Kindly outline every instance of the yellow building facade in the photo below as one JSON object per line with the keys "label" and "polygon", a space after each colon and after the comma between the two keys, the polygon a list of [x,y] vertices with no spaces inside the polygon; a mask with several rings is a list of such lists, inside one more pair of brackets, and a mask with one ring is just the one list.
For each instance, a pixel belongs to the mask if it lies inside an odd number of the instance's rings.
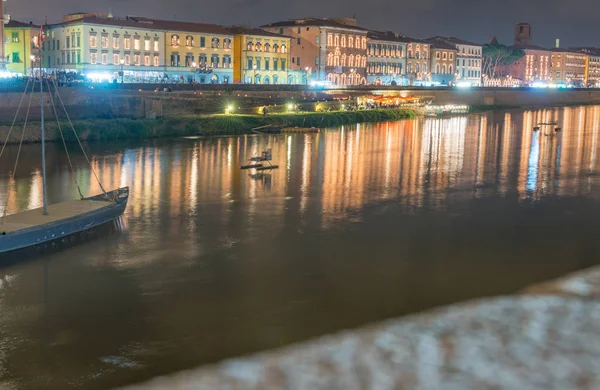
{"label": "yellow building facade", "polygon": [[[26,75],[31,73],[31,69],[39,66],[39,59],[37,58],[39,51],[39,46],[38,42],[40,27],[32,24],[24,23],[12,20],[4,27],[4,37],[5,63],[8,71],[21,74]],[[33,61],[31,58],[32,55],[36,57]]]}
{"label": "yellow building facade", "polygon": [[189,82],[193,81],[202,84],[228,84],[232,82],[234,61],[233,60],[233,34],[226,29],[218,25],[186,22],[172,22],[155,20],[153,24],[165,30],[165,70],[172,77],[179,77],[180,81]]}
{"label": "yellow building facade", "polygon": [[228,29],[235,35],[234,42],[234,70],[233,75],[234,83],[255,84],[300,84],[305,82],[303,72],[290,70],[290,52],[291,38],[283,35],[268,32],[263,30],[234,27]]}

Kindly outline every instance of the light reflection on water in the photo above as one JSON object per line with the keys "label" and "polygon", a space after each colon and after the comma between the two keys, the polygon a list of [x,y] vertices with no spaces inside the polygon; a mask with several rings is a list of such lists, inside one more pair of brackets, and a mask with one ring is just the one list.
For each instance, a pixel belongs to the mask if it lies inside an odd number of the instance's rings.
{"label": "light reflection on water", "polygon": [[[597,200],[599,169],[597,165],[600,107],[588,107],[500,112],[459,117],[345,126],[315,134],[184,139],[142,143],[118,142],[88,145],[93,156],[93,166],[106,188],[130,185],[131,201],[118,229],[96,231],[89,239],[59,251],[47,250],[20,263],[13,257],[0,271],[0,388],[6,383],[29,388],[105,388],[233,356],[282,345],[361,324],[474,297],[512,292],[527,285],[596,263],[598,249],[595,236],[600,209]],[[39,145],[26,145],[8,201],[10,212],[41,206]],[[78,193],[59,145],[49,145],[49,202],[76,198]],[[272,148],[277,170],[257,174],[237,168],[265,148]],[[86,194],[100,191],[81,154],[73,150],[77,180]],[[8,174],[17,149],[10,147],[0,163],[0,205],[5,205]],[[536,123],[557,121],[564,131],[555,134],[553,126],[534,134]]]}

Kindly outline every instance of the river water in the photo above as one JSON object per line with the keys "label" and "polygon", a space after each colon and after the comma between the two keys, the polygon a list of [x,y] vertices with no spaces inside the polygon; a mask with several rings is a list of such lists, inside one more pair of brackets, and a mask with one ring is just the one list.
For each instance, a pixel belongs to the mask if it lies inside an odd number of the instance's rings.
{"label": "river water", "polygon": [[[68,242],[7,256],[0,260],[0,388],[104,389],[203,364],[284,345],[363,324],[476,297],[510,293],[531,284],[599,263],[600,107],[591,106],[530,111],[507,111],[439,119],[418,119],[388,123],[345,126],[307,135],[252,136],[137,142],[111,142],[86,145],[94,168],[106,188],[130,185],[130,203],[122,220]],[[18,148],[10,146],[0,162],[0,205],[8,204],[9,213],[41,206],[40,145],[24,145],[15,179],[11,184],[8,177]],[[48,186],[50,203],[76,198],[77,190],[61,143],[48,147]],[[101,191],[82,155],[70,144],[75,176],[85,195]],[[271,147],[278,169],[257,176],[238,168],[247,158]],[[564,131],[555,134],[554,126],[533,132],[534,123],[557,120]]]}

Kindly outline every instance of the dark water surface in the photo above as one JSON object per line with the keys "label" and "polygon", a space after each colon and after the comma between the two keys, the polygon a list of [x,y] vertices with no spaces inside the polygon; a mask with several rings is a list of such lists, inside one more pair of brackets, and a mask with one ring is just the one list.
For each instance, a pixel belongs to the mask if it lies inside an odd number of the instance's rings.
{"label": "dark water surface", "polygon": [[[328,129],[319,134],[192,139],[140,143],[122,142],[86,145],[93,156],[93,166],[106,187],[131,186],[131,201],[121,222],[56,247],[6,256],[0,260],[0,388],[63,389],[75,388],[104,389],[230,357],[281,346],[334,331],[471,298],[513,292],[527,285],[599,263],[600,190],[600,106],[549,110],[499,112],[455,118],[406,121]],[[9,212],[41,206],[40,154],[38,144],[23,148],[15,182],[10,183]],[[77,197],[77,191],[61,144],[49,146],[49,198],[52,203]],[[256,177],[237,166],[269,145],[279,169]],[[75,176],[86,194],[100,191],[81,153],[74,152]],[[0,163],[0,208],[4,206],[16,147],[10,147]],[[556,119],[564,130],[556,135],[551,127],[534,134],[534,123]]]}

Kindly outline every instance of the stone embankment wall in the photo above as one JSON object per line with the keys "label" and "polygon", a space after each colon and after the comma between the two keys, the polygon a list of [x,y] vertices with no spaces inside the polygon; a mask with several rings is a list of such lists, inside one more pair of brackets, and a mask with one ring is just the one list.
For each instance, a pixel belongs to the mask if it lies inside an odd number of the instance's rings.
{"label": "stone embankment wall", "polygon": [[248,357],[226,361],[215,366],[191,370],[126,388],[130,390],[178,389],[213,390],[235,389],[240,390],[304,390],[436,389],[503,389],[507,390],[522,389],[588,390],[600,388],[600,327],[600,269],[596,268],[576,274],[561,280],[533,287],[515,296],[486,299],[442,308],[422,314],[396,319],[285,348]]}
{"label": "stone embankment wall", "polygon": [[[600,103],[600,90],[509,89],[393,89],[389,88],[381,89],[360,88],[339,90],[323,91],[299,87],[273,90],[262,86],[254,88],[248,85],[212,86],[193,91],[189,86],[178,86],[166,91],[164,86],[141,86],[137,90],[126,84],[127,88],[118,85],[92,88],[82,86],[58,89],[62,98],[66,105],[70,116],[74,119],[105,118],[142,118],[155,115],[160,116],[174,116],[217,113],[222,113],[228,105],[233,105],[237,113],[256,113],[256,108],[265,105],[283,105],[337,99],[345,99],[368,95],[411,96],[433,99],[436,104],[464,104],[480,106],[516,106],[533,107]],[[12,121],[23,94],[19,92],[0,92],[0,124]],[[22,120],[30,103],[30,118],[38,121],[40,114],[39,93],[25,95],[18,119]],[[50,103],[50,93],[44,93],[45,116],[50,119],[55,118]]]}

